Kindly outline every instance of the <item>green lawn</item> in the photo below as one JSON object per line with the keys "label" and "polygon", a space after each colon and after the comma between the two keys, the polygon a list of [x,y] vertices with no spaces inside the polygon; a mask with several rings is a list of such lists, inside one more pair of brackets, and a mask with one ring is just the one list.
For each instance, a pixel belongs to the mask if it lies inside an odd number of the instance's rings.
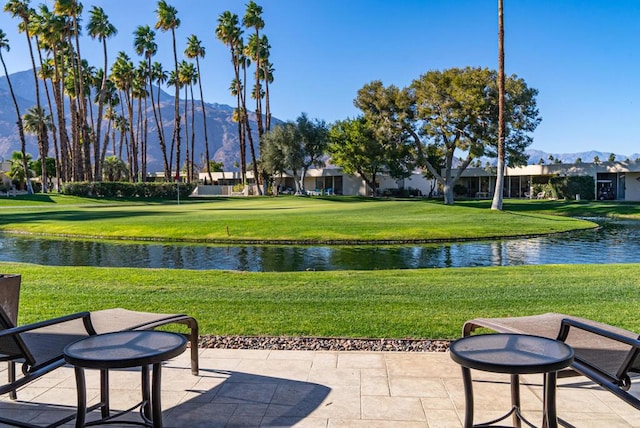
{"label": "green lawn", "polygon": [[[162,312],[185,312],[199,319],[202,334],[241,335],[285,335],[394,338],[458,338],[464,320],[481,316],[513,316],[555,311],[587,317],[640,332],[640,319],[636,316],[640,305],[640,264],[616,265],[567,265],[366,271],[262,273],[86,267],[51,267],[13,263],[0,263],[0,272],[23,274],[19,322],[27,323],[77,311],[115,307]],[[546,233],[594,226],[592,223],[568,217],[572,215],[602,215],[640,218],[639,204],[532,201],[505,201],[505,212],[489,211],[490,201],[464,201],[452,206],[425,200],[375,200],[356,198],[300,198],[294,197],[191,200],[182,203],[96,200],[50,195],[0,200],[0,229],[50,234],[178,240],[263,240],[326,241],[462,239]]]}
{"label": "green lawn", "polygon": [[9,199],[12,205],[5,205],[6,199],[0,199],[0,230],[83,237],[176,240],[211,242],[293,241],[313,243],[326,242],[455,240],[530,235],[593,227],[593,223],[572,218],[522,210],[492,211],[482,204],[461,204],[446,206],[439,202],[424,200],[387,200],[344,197],[332,198],[304,198],[296,197],[189,200],[178,205],[175,201],[160,203],[123,202],[75,198],[53,195],[34,201]]}
{"label": "green lawn", "polygon": [[0,272],[23,274],[19,321],[25,323],[78,311],[116,307],[159,312],[185,312],[199,319],[202,334],[265,335],[395,338],[459,338],[463,321],[480,316],[516,316],[554,311],[577,315],[640,331],[640,320],[637,315],[640,304],[640,265],[568,265],[368,271],[265,273],[85,267],[48,267],[26,264],[0,263]]}

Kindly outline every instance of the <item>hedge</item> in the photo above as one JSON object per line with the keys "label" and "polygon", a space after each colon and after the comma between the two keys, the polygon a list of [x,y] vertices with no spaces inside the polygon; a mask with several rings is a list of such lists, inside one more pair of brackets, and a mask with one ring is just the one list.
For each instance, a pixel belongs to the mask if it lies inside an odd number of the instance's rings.
{"label": "hedge", "polygon": [[[178,186],[174,183],[139,183],[117,182],[74,182],[65,184],[62,188],[62,193],[68,195],[87,197],[128,198],[143,198],[166,199],[173,199],[177,198],[177,190]],[[196,183],[181,183],[179,187],[180,191],[180,197],[185,198],[189,196],[196,187]]]}

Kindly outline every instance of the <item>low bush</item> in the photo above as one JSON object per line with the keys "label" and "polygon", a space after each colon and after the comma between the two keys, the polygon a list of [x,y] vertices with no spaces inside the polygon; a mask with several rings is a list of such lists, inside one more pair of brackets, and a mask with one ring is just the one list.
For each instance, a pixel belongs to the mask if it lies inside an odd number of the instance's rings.
{"label": "low bush", "polygon": [[[62,193],[66,195],[85,197],[126,198],[172,199],[176,198],[178,186],[174,183],[139,183],[117,182],[76,182],[65,184],[62,188]],[[181,198],[186,198],[192,193],[196,185],[195,183],[180,183],[179,188]]]}
{"label": "low bush", "polygon": [[581,199],[590,200],[595,200],[595,183],[592,176],[568,176],[566,177],[552,177],[549,181],[549,185],[551,189],[553,196],[558,199],[575,199],[578,194]]}

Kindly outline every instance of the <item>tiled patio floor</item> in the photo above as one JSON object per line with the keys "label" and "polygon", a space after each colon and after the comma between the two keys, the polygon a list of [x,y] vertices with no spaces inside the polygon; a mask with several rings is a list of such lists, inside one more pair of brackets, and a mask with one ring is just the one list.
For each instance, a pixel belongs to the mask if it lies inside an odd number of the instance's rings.
{"label": "tiled patio floor", "polygon": [[[217,427],[461,427],[464,414],[464,398],[460,368],[450,358],[448,353],[320,352],[302,351],[218,350],[206,349],[201,351],[201,374],[197,377],[190,374],[188,353],[166,363],[162,373],[164,427],[178,428]],[[600,389],[581,377],[559,379],[558,408],[559,416],[576,427],[640,427],[640,413],[611,394]],[[5,395],[0,400],[0,414],[35,423],[50,422],[75,410],[76,396],[73,368],[64,366],[19,391],[18,401],[12,401]],[[485,421],[498,416],[510,407],[508,376],[473,371],[476,406],[476,421]],[[138,369],[111,372],[111,393],[112,409],[125,409],[139,399],[140,377]],[[523,376],[522,402],[525,415],[539,427],[541,418],[541,376]],[[87,369],[88,397],[95,403],[99,393],[98,373]],[[96,413],[89,416],[88,420],[97,417]]]}

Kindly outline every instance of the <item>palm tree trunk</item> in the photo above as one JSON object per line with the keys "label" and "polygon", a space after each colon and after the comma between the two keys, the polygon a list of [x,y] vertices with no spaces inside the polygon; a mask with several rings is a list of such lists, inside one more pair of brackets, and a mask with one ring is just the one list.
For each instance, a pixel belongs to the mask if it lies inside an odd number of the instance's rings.
{"label": "palm tree trunk", "polygon": [[498,76],[498,156],[497,171],[496,186],[491,208],[493,210],[502,210],[503,200],[504,177],[505,163],[505,119],[504,115],[505,93],[504,53],[504,35],[503,12],[503,0],[498,0],[498,21],[499,26],[498,35],[498,61],[499,65]]}
{"label": "palm tree trunk", "polygon": [[30,181],[28,179],[28,170],[29,172],[26,156],[26,142],[20,109],[16,99],[12,84],[10,80],[5,61],[0,50],[0,58],[8,85],[16,113],[17,117],[17,124],[19,136],[21,144],[22,164],[25,175],[25,181],[27,184],[27,189],[28,193],[32,194],[33,192]]}
{"label": "palm tree trunk", "polygon": [[198,79],[200,96],[203,119],[204,138],[205,144],[206,169],[210,183],[213,182],[210,165],[210,157],[208,137],[207,128],[207,120],[206,116],[205,105],[203,97],[202,82],[202,75],[200,71],[200,68],[198,56],[196,56],[196,63],[198,75]]}
{"label": "palm tree trunk", "polygon": [[185,136],[186,156],[185,161],[187,168],[186,175],[187,173],[187,182],[191,182],[191,165],[189,165],[190,161],[190,154],[191,156],[190,150],[189,129],[188,116],[187,111],[188,113],[188,83],[185,83],[184,89],[185,89],[184,111],[185,125]]}
{"label": "palm tree trunk", "polygon": [[98,97],[98,108],[95,135],[94,150],[95,154],[94,156],[95,160],[94,177],[96,181],[101,180],[102,174],[102,168],[100,143],[101,139],[101,131],[103,114],[104,102],[106,87],[108,62],[107,57],[107,50],[106,37],[102,37],[103,45],[103,56],[104,60],[103,65],[103,74]]}
{"label": "palm tree trunk", "polygon": [[176,43],[175,32],[175,28],[171,27],[173,47],[174,59],[174,66],[176,82],[175,87],[174,112],[174,136],[176,143],[176,177],[180,177],[180,147],[181,141],[180,124],[181,120],[179,110],[179,86],[177,81],[178,77],[178,64]]}

